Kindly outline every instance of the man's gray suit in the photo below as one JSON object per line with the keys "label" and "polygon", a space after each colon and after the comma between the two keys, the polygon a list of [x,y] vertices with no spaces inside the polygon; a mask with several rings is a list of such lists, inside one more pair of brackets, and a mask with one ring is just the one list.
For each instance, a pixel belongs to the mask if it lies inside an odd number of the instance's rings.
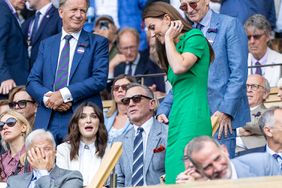
{"label": "man's gray suit", "polygon": [[280,166],[278,162],[270,155],[267,153],[251,153],[253,154],[243,155],[243,156],[232,159],[232,163],[234,164],[238,178],[258,177],[259,176],[269,176],[282,175],[282,171]]}
{"label": "man's gray suit", "polygon": [[[165,168],[164,164],[165,156],[165,150],[167,142],[167,126],[158,122],[154,118],[154,121],[148,136],[147,144],[146,149],[146,153],[144,156],[144,165],[143,172],[147,185],[155,185],[160,183],[160,176],[165,174]],[[133,159],[133,146],[135,135],[135,131],[133,127],[128,133],[116,139],[115,141],[123,143],[123,151],[122,155],[117,164],[115,169],[117,174],[117,181],[118,187],[126,187],[131,186]],[[155,151],[163,145],[164,151]]]}
{"label": "man's gray suit", "polygon": [[[62,169],[56,166],[51,170],[49,176],[43,176],[36,181],[34,188],[82,188],[83,186],[83,182],[81,173],[77,171],[73,171]],[[24,173],[23,175],[9,176],[7,184],[7,188],[28,188],[32,178],[32,173]]]}

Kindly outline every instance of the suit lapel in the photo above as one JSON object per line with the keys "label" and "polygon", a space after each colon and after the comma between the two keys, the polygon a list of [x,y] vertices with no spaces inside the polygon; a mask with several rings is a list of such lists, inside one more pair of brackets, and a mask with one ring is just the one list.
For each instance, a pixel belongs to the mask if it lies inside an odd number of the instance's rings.
{"label": "suit lapel", "polygon": [[[34,42],[32,43],[36,43],[36,42],[39,38],[43,31],[44,32],[43,28],[44,29],[46,25],[47,27],[49,20],[52,18],[54,11],[57,9],[52,5],[50,9],[47,12],[42,19],[42,20],[38,29],[34,38]],[[33,18],[35,17],[34,15]]]}
{"label": "suit lapel", "polygon": [[[50,77],[50,81],[53,85],[56,73],[57,66],[59,54],[60,52],[60,45],[62,33],[59,34],[54,37],[52,42],[50,43],[54,45],[49,47],[51,48],[49,48],[51,52],[50,51],[50,55],[51,63],[50,61],[51,67],[50,75],[51,73]],[[46,71],[48,71],[47,69]]]}
{"label": "suit lapel", "polygon": [[30,174],[29,172],[26,176],[24,173],[23,177],[24,176],[22,179],[23,181],[22,182],[18,182],[18,185],[22,185],[20,186],[24,188],[28,188],[28,187],[31,182],[32,176],[32,171]]}
{"label": "suit lapel", "polygon": [[160,140],[161,128],[160,130],[161,125],[160,127],[154,118],[153,124],[151,128],[150,132],[148,136],[146,151],[146,154],[144,160],[144,175],[145,177],[148,170],[149,166],[152,161],[152,159],[154,152],[153,153],[154,148],[156,148]]}
{"label": "suit lapel", "polygon": [[84,30],[82,30],[80,36],[75,50],[73,59],[72,64],[70,75],[70,81],[75,71],[83,56],[86,52],[89,47],[89,38],[87,34]]}
{"label": "suit lapel", "polygon": [[218,16],[213,11],[212,14],[209,28],[208,29],[205,37],[206,37],[210,44],[213,46],[217,32],[218,32],[219,25],[220,25]]}
{"label": "suit lapel", "polygon": [[135,131],[133,127],[125,136],[125,141],[123,147],[124,152],[127,159],[126,164],[128,164],[127,166],[129,171],[127,172],[131,172],[130,174],[132,173],[133,159],[133,146],[135,135]]}

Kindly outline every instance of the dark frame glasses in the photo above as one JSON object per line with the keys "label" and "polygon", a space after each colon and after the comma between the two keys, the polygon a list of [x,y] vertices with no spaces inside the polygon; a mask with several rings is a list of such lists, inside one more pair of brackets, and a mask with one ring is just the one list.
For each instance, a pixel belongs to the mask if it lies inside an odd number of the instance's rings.
{"label": "dark frame glasses", "polygon": [[131,98],[134,103],[140,103],[142,98],[146,98],[147,99],[152,100],[153,98],[140,94],[141,95],[135,95],[131,97],[126,97],[121,100],[121,102],[125,105],[129,105]]}
{"label": "dark frame glasses", "polygon": [[199,0],[195,1],[189,2],[182,2],[179,8],[181,10],[185,12],[188,10],[188,6],[189,6],[193,9],[196,9],[198,5]]}
{"label": "dark frame glasses", "polygon": [[247,35],[248,40],[249,40],[253,37],[254,40],[259,40],[265,33],[261,34],[249,35]]}
{"label": "dark frame glasses", "polygon": [[120,88],[125,91],[128,85],[129,84],[124,84],[120,85],[114,85],[113,87],[113,91],[117,92],[119,89]]}
{"label": "dark frame glasses", "polygon": [[18,122],[17,121],[15,118],[11,117],[7,119],[6,122],[2,122],[1,120],[0,125],[0,131],[2,131],[5,124],[9,127],[11,127],[16,126],[14,125]]}
{"label": "dark frame glasses", "polygon": [[35,101],[29,100],[20,100],[16,102],[11,102],[10,101],[9,106],[11,109],[15,109],[17,105],[20,109],[24,109],[27,105],[28,102],[33,103],[35,103]]}

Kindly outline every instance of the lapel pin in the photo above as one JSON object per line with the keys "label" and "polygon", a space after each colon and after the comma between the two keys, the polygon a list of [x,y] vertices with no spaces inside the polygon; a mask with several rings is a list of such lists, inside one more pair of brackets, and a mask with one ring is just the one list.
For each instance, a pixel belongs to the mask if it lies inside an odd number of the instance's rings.
{"label": "lapel pin", "polygon": [[80,46],[80,47],[77,48],[77,53],[81,54],[85,52],[85,48]]}
{"label": "lapel pin", "polygon": [[50,18],[50,17],[49,13],[47,16],[46,14],[46,18]]}

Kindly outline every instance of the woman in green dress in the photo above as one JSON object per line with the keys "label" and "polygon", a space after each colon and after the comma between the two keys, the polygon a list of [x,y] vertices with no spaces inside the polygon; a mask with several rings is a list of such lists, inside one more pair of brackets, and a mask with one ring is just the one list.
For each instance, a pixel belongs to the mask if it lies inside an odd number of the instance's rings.
{"label": "woman in green dress", "polygon": [[183,155],[185,146],[192,138],[202,135],[207,135],[211,136],[212,132],[209,108],[207,98],[208,67],[213,57],[213,51],[208,42],[199,29],[191,29],[191,24],[184,20],[175,8],[166,3],[160,2],[155,2],[148,6],[143,13],[143,17],[146,26],[152,37],[156,37],[157,41],[158,56],[160,61],[161,67],[165,67],[167,73],[168,79],[172,85],[174,99],[173,104],[169,118],[169,129],[165,163],[166,177],[166,183],[175,183],[176,177],[180,172],[184,171]]}

